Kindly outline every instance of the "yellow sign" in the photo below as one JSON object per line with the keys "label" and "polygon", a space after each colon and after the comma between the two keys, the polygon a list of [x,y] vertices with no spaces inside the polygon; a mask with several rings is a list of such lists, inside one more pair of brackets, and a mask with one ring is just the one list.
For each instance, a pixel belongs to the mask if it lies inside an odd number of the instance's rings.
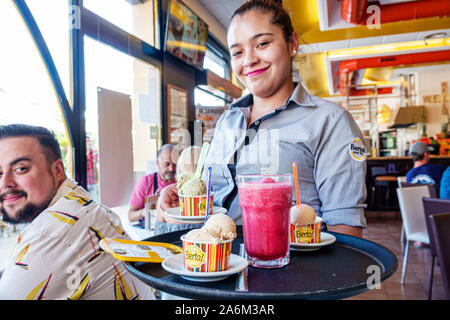
{"label": "yellow sign", "polygon": [[392,110],[386,105],[383,104],[383,105],[378,108],[377,117],[377,122],[380,123],[385,123],[389,122],[390,119],[392,114]]}
{"label": "yellow sign", "polygon": [[185,253],[184,251],[186,263],[193,268],[196,268],[200,266],[205,262],[206,256],[205,252],[204,252],[198,247],[194,245],[189,245],[189,246],[185,248]]}
{"label": "yellow sign", "polygon": [[302,226],[301,228],[295,231],[295,235],[298,241],[304,243],[309,243],[314,237],[314,232],[311,227],[307,226]]}
{"label": "yellow sign", "polygon": [[362,142],[360,138],[356,137],[350,144],[349,147],[349,152],[353,159],[360,161],[364,161],[366,158],[366,151],[364,143]]}
{"label": "yellow sign", "polygon": [[426,103],[442,103],[442,114],[444,115],[448,115],[448,103],[450,100],[448,86],[448,82],[441,82],[441,94],[429,95],[424,95],[423,98],[423,102]]}
{"label": "yellow sign", "polygon": [[201,200],[198,206],[199,206],[199,209],[200,215],[206,215],[206,203],[207,199],[206,198]]}

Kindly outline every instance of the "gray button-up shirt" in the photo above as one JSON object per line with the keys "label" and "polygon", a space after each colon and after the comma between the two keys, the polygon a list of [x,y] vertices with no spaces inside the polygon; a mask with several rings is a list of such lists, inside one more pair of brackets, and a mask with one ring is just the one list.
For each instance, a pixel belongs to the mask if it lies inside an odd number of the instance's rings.
{"label": "gray button-up shirt", "polygon": [[[235,163],[236,174],[285,173],[292,173],[292,162],[296,162],[298,167],[300,198],[301,202],[312,206],[317,214],[322,217],[325,223],[331,225],[342,224],[366,227],[364,213],[366,193],[365,180],[366,169],[364,141],[360,130],[351,115],[343,108],[333,103],[308,94],[301,84],[298,84],[293,93],[285,105],[259,119],[247,129],[253,99],[252,95],[245,96],[236,101],[226,110],[217,123],[204,168],[212,167],[212,188],[215,194],[214,203],[221,207],[234,188],[234,181],[228,164]],[[232,202],[228,213],[238,225],[242,223],[238,195]]]}

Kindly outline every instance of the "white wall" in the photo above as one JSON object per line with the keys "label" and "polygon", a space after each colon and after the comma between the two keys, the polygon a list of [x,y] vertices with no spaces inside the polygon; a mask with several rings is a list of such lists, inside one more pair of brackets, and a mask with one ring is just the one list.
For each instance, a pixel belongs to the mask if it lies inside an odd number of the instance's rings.
{"label": "white wall", "polygon": [[[423,97],[427,95],[441,95],[441,82],[448,82],[448,86],[450,87],[450,65],[441,65],[437,66],[420,68],[417,74],[417,88],[418,94],[417,105],[425,105],[425,122],[427,129],[427,136],[430,137],[441,132],[442,123],[446,122],[446,116],[442,115],[442,102],[434,103],[429,102],[425,103]],[[390,107],[393,111],[390,121],[382,124],[378,124],[378,130],[381,131],[390,130],[387,128],[394,123],[395,116],[400,105],[399,91],[394,89],[394,94],[387,97],[379,96],[378,101],[379,106],[385,104]],[[331,97],[326,99],[336,103],[341,104],[345,101],[345,97]],[[366,101],[361,100],[361,104]],[[414,135],[412,131],[410,135]],[[417,139],[415,135],[413,139]],[[415,128],[410,128],[413,129],[418,130]],[[358,103],[354,101],[353,103]]]}
{"label": "white wall", "polygon": [[423,96],[428,95],[441,95],[441,82],[447,82],[450,88],[450,65],[441,65],[431,69],[424,68],[424,71],[420,72],[418,77],[419,105],[425,105],[426,109],[425,113],[428,136],[433,136],[437,133],[441,133],[442,123],[447,122],[446,116],[442,114],[442,102],[434,103],[429,102],[425,103],[424,102]]}

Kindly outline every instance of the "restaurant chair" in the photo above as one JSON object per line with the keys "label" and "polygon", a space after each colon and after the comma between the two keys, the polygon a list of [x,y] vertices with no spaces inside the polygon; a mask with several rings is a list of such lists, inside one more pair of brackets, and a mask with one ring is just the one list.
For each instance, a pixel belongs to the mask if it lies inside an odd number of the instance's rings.
{"label": "restaurant chair", "polygon": [[[406,176],[399,176],[397,177],[398,187],[400,188],[402,187],[402,183],[405,182],[406,182]],[[402,223],[401,234],[400,240],[403,247],[404,247],[405,239],[404,228]]]}
{"label": "restaurant chair", "polygon": [[432,289],[434,273],[435,258],[437,257],[436,246],[433,235],[432,237],[433,229],[432,231],[430,216],[436,214],[450,212],[450,200],[446,199],[430,198],[423,198],[423,202],[425,218],[427,229],[429,234],[430,244],[430,250],[432,259],[429,276],[429,292],[428,299],[432,299]]}
{"label": "restaurant chair", "polygon": [[406,243],[404,249],[404,255],[401,282],[400,282],[403,286],[406,273],[408,255],[409,251],[410,241],[417,241],[422,243],[429,244],[429,239],[428,232],[426,227],[424,211],[422,200],[423,197],[430,197],[429,186],[414,186],[416,187],[401,188],[397,188],[397,193],[402,220],[405,231]]}
{"label": "restaurant chair", "polygon": [[446,296],[446,300],[450,300],[450,250],[448,249],[450,245],[450,213],[442,213],[440,214],[434,214],[430,216],[431,227],[433,231],[432,234],[434,242],[436,246],[436,251],[438,259],[439,259],[441,272]]}
{"label": "restaurant chair", "polygon": [[433,183],[428,184],[424,183],[417,183],[401,182],[401,187],[405,188],[409,187],[426,186],[429,188],[431,198],[438,198],[438,193],[436,187],[437,186]]}
{"label": "restaurant chair", "polygon": [[[403,177],[398,177],[398,182],[399,188],[403,188],[421,186],[427,186],[429,189],[431,198],[438,198],[438,196],[435,184],[414,183],[412,183],[406,182],[406,175],[403,180]],[[403,246],[404,246],[405,242],[405,237],[403,224],[402,227],[401,236],[400,240]]]}
{"label": "restaurant chair", "polygon": [[376,208],[377,212],[377,219],[382,216],[381,210],[390,210],[395,209],[396,205],[395,192],[395,184],[397,181],[397,175],[393,172],[388,172],[384,167],[378,166],[380,167],[375,166],[371,168],[372,183],[371,204]]}
{"label": "restaurant chair", "polygon": [[406,180],[406,176],[399,176],[397,177],[398,187],[402,187],[402,183],[404,182],[408,182]]}

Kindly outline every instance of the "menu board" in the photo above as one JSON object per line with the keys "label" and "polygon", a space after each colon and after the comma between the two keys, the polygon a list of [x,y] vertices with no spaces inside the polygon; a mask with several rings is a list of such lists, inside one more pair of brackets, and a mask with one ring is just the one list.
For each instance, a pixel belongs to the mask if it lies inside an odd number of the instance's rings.
{"label": "menu board", "polygon": [[218,120],[222,114],[228,107],[224,106],[225,107],[209,106],[196,106],[196,119],[200,119],[203,124],[203,141],[211,142],[214,132],[215,127]]}

